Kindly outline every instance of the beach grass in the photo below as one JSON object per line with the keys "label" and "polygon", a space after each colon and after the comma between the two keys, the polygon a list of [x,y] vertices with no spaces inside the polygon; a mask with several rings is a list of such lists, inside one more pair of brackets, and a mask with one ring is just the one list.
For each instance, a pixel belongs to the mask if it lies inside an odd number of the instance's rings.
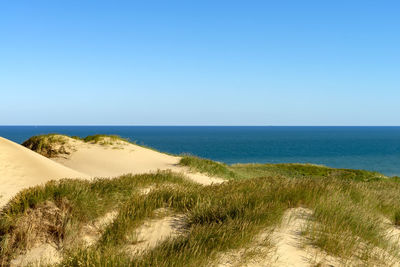
{"label": "beach grass", "polygon": [[[258,234],[279,225],[283,213],[290,208],[304,207],[312,211],[312,215],[302,233],[307,244],[317,247],[326,253],[341,258],[344,262],[356,259],[363,264],[390,264],[398,255],[399,247],[387,237],[387,227],[381,222],[385,217],[393,226],[398,223],[400,183],[397,179],[384,178],[375,173],[353,170],[341,170],[312,165],[281,164],[277,165],[241,164],[232,166],[196,158],[183,163],[199,170],[232,178],[221,185],[203,186],[190,182],[181,175],[166,171],[152,174],[126,175],[112,179],[100,179],[89,181],[67,179],[28,189],[21,192],[5,207],[0,218],[0,262],[7,265],[15,255],[32,247],[32,231],[26,231],[26,219],[33,214],[46,214],[43,210],[55,204],[59,225],[46,230],[46,237],[63,248],[63,260],[59,265],[68,266],[206,266],[215,264],[223,253],[248,246]],[[183,234],[176,238],[167,240],[139,255],[129,253],[127,236],[145,221],[154,217],[156,209],[165,208],[171,212],[185,215],[185,229]],[[83,226],[112,211],[117,211],[118,215],[104,231],[94,245],[85,248],[72,241],[77,240]],[[37,224],[43,224],[43,220],[51,221],[49,217],[30,221]],[[139,193],[142,188],[153,188],[146,196]],[[271,240],[265,239],[266,245],[272,247]],[[30,225],[30,229],[44,229]]]}
{"label": "beach grass", "polygon": [[82,140],[87,143],[91,143],[105,145],[112,145],[120,141],[125,142],[129,142],[129,140],[127,139],[125,139],[117,135],[109,135],[98,134],[94,135],[91,135],[81,139]]}
{"label": "beach grass", "polygon": [[23,142],[22,145],[42,155],[50,158],[56,156],[60,154],[68,154],[69,152],[64,148],[68,141],[67,136],[56,134],[47,134],[45,135],[34,136]]}
{"label": "beach grass", "polygon": [[322,165],[289,163],[283,164],[237,164],[229,165],[198,157],[189,155],[183,155],[180,161],[179,165],[189,167],[191,170],[196,171],[214,176],[218,176],[229,179],[239,179],[278,175],[294,178],[308,177],[319,178],[335,178],[351,180],[359,180],[366,181],[377,180],[387,177],[377,172],[367,171],[363,170],[331,168]]}
{"label": "beach grass", "polygon": [[[97,134],[84,137],[74,136],[69,136],[61,134],[55,133],[40,135],[34,136],[23,142],[22,145],[46,157],[51,158],[57,157],[61,155],[66,155],[71,154],[67,146],[70,146],[68,138],[70,138],[90,144],[96,144],[104,146],[114,146],[113,149],[119,149],[119,147],[115,147],[115,145],[121,145],[119,144],[129,143],[159,152],[159,151],[153,148],[147,146],[143,144],[137,144],[137,142],[129,140],[129,139],[116,135]],[[170,153],[165,153],[174,156],[176,156]],[[70,149],[73,147],[72,145]]]}
{"label": "beach grass", "polygon": [[205,173],[211,176],[216,176],[224,178],[228,178],[228,179],[236,177],[236,173],[230,169],[230,167],[226,164],[210,160],[188,155],[183,155],[179,163],[182,166],[186,166],[190,168],[191,170],[196,171],[203,173]]}

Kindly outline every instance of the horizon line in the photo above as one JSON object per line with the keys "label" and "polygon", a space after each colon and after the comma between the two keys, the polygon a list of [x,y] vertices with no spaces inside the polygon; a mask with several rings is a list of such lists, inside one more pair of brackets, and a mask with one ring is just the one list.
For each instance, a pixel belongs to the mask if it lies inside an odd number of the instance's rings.
{"label": "horizon line", "polygon": [[38,125],[32,124],[3,124],[5,125],[0,124],[0,127],[19,127],[23,126],[34,127],[40,127],[59,126],[82,127],[400,127],[400,125],[172,125],[139,125],[117,124],[36,124]]}

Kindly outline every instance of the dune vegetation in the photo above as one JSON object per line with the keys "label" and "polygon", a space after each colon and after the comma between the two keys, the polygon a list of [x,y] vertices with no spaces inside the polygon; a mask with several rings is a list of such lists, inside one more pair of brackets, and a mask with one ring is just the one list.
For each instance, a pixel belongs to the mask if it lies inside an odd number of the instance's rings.
{"label": "dune vegetation", "polygon": [[[0,264],[6,266],[38,244],[52,244],[61,257],[54,265],[67,266],[210,266],[219,264],[226,254],[243,249],[250,253],[240,255],[242,261],[250,260],[259,252],[264,260],[273,260],[274,243],[271,235],[266,235],[262,242],[263,252],[250,250],[255,238],[262,233],[269,233],[280,224],[286,210],[300,207],[310,210],[311,214],[307,220],[307,225],[301,229],[304,245],[317,248],[323,253],[339,259],[340,264],[361,264],[390,265],[398,262],[399,250],[398,240],[393,240],[390,234],[400,222],[400,179],[388,178],[378,173],[358,170],[337,169],[314,165],[292,164],[246,164],[228,165],[195,157],[183,156],[180,164],[210,175],[228,178],[227,182],[217,185],[203,186],[189,181],[182,175],[167,171],[137,175],[126,175],[111,179],[96,179],[92,181],[73,179],[54,181],[22,191],[3,209],[0,219]],[[141,243],[135,230],[146,222],[165,216],[171,216],[180,214],[178,234],[138,253],[136,249]],[[115,214],[106,225],[93,231],[94,224],[110,214]],[[317,257],[312,264],[319,264]]]}
{"label": "dune vegetation", "polygon": [[[119,142],[130,142],[129,140],[121,137],[117,135],[108,135],[96,134],[98,135],[93,135],[83,138],[79,139],[82,140],[87,143],[91,143],[105,145],[112,145]],[[78,138],[80,137],[76,137],[74,138]]]}
{"label": "dune vegetation", "polygon": [[34,136],[22,143],[22,145],[46,157],[55,157],[61,154],[69,154],[66,148],[67,140],[66,136],[61,135],[57,134],[48,134],[46,135]]}
{"label": "dune vegetation", "polygon": [[[81,141],[88,144],[97,144],[103,146],[113,146],[114,149],[118,149],[118,145],[129,143],[136,145],[139,145],[135,142],[117,135],[108,135],[100,134],[92,135],[84,137],[74,136],[69,136],[61,134],[56,133],[48,134],[34,136],[23,142],[22,145],[44,156],[49,158],[53,158],[65,155],[69,155],[74,149],[70,142],[70,138]],[[141,144],[140,146],[156,151],[155,149]]]}
{"label": "dune vegetation", "polygon": [[82,141],[86,143],[103,145],[103,146],[119,144],[122,142],[130,142],[130,141],[119,136],[115,135],[100,135],[102,134],[93,135],[82,138],[78,136],[74,136],[70,137],[65,135],[57,134],[47,134],[43,135],[34,136],[22,143],[22,145],[48,158],[52,158],[64,155],[69,155],[73,149],[69,141],[69,138]]}
{"label": "dune vegetation", "polygon": [[273,175],[279,175],[289,177],[294,177],[298,178],[305,177],[312,177],[316,178],[320,177],[329,178],[339,178],[364,181],[375,180],[387,177],[377,172],[366,171],[364,170],[344,169],[332,168],[321,165],[288,163],[282,164],[236,164],[230,165],[194,156],[184,155],[180,161],[180,165],[189,167],[191,170],[209,174],[211,176],[217,176],[229,179],[238,179],[259,177]]}

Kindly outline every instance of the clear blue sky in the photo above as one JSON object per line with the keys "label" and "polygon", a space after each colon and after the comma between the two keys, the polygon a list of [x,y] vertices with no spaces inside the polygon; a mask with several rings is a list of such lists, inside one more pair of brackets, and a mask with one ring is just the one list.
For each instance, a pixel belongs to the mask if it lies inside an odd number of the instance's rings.
{"label": "clear blue sky", "polygon": [[400,125],[400,1],[297,1],[206,0],[192,1],[72,1],[11,0],[0,2],[0,124],[57,125],[277,125]]}

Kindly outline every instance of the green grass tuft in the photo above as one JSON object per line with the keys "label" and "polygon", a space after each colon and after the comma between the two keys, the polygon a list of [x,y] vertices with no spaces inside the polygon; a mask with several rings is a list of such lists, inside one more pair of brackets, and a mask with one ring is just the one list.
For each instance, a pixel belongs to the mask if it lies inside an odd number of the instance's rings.
{"label": "green grass tuft", "polygon": [[393,221],[395,225],[400,226],[400,210],[396,210],[394,213],[393,217]]}
{"label": "green grass tuft", "polygon": [[181,159],[179,164],[182,166],[186,166],[190,168],[192,170],[197,171],[208,174],[212,176],[216,176],[226,178],[234,178],[237,176],[236,175],[226,164],[214,161],[193,156],[184,155]]}
{"label": "green grass tuft", "polygon": [[98,135],[94,135],[88,136],[82,139],[85,142],[89,143],[93,143],[97,144],[98,143],[102,145],[112,145],[117,142],[121,141],[126,142],[131,142],[127,139],[125,139],[117,135],[108,135],[96,134]]}
{"label": "green grass tuft", "polygon": [[47,135],[34,136],[22,143],[22,145],[44,156],[49,157],[54,157],[60,154],[69,154],[65,147],[67,141],[67,137],[63,135],[55,134],[45,134]]}
{"label": "green grass tuft", "polygon": [[364,170],[342,169],[337,169],[319,165],[309,164],[298,164],[294,163],[278,164],[239,164],[229,165],[194,156],[184,155],[180,161],[180,165],[190,167],[192,170],[208,174],[212,176],[217,176],[225,178],[234,178],[239,179],[259,177],[277,175],[294,178],[308,177],[319,178],[334,178],[367,181],[379,180],[387,177],[379,173]]}

